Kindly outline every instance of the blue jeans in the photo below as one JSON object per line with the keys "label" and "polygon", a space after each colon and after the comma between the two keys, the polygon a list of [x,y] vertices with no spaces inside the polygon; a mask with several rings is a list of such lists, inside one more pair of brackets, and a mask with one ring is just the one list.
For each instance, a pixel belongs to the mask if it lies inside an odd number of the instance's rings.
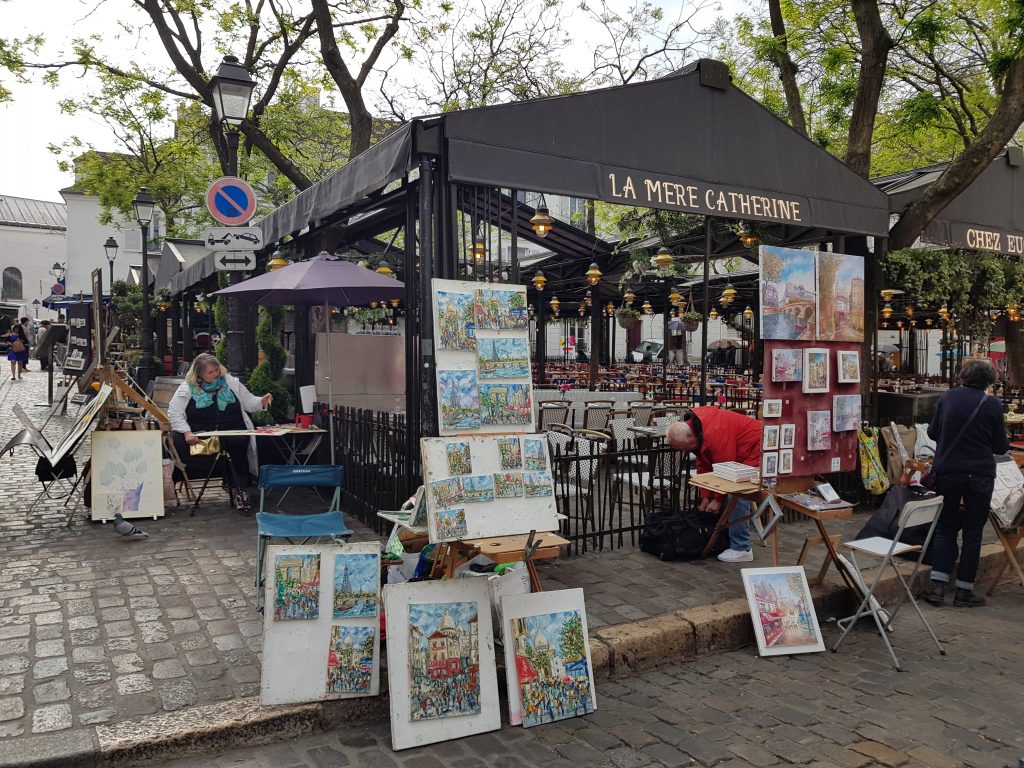
{"label": "blue jeans", "polygon": [[[730,525],[729,529],[730,549],[748,552],[751,548],[751,538],[749,528],[749,520],[736,524]],[[733,511],[730,515],[730,522],[744,518],[752,513],[752,505],[749,499],[739,498]],[[723,503],[728,503],[731,497],[727,496]]]}
{"label": "blue jeans", "polygon": [[[979,565],[983,530],[988,517],[994,486],[994,478],[966,473],[940,474],[936,480],[936,491],[944,497],[944,503],[935,529],[932,561],[933,569],[931,578],[936,581],[949,582],[958,552],[958,534],[962,533],[962,545],[959,549],[959,561],[957,566],[955,586],[959,588],[972,589]],[[959,506],[962,497],[965,507]]]}

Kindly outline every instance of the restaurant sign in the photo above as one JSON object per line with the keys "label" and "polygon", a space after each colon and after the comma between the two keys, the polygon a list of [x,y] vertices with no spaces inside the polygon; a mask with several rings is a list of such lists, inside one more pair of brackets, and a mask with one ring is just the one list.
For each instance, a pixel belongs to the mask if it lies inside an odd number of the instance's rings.
{"label": "restaurant sign", "polygon": [[720,185],[677,177],[637,172],[633,170],[603,166],[601,199],[614,203],[679,211],[692,214],[787,223],[800,223],[808,220],[810,213],[807,198]]}
{"label": "restaurant sign", "polygon": [[974,226],[962,223],[936,219],[926,227],[921,236],[923,242],[935,245],[947,246],[1015,255],[1024,255],[1024,232],[1019,232]]}

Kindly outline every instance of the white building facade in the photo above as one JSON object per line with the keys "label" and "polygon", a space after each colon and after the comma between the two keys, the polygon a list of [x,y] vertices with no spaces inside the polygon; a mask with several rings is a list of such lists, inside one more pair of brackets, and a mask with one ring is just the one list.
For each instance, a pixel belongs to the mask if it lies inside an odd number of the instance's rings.
{"label": "white building facade", "polygon": [[66,206],[59,203],[0,195],[0,301],[3,311],[9,314],[45,319],[55,315],[41,306],[41,302],[51,294],[51,287],[56,281],[52,267],[65,261],[67,219]]}

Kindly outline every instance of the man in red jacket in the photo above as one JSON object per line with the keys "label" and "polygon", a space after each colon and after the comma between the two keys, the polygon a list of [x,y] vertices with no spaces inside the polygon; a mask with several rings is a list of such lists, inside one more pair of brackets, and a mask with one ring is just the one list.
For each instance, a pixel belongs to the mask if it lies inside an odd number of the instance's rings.
{"label": "man in red jacket", "polygon": [[[762,423],[746,415],[712,406],[698,406],[689,411],[683,421],[671,424],[667,433],[668,441],[674,448],[696,454],[696,469],[700,473],[712,471],[715,463],[736,462],[760,468],[762,433]],[[730,548],[717,557],[725,562],[748,562],[753,560],[748,520],[729,527]],[[724,497],[703,489],[700,510],[716,513],[720,510]],[[737,502],[729,521],[739,520],[751,514],[751,501],[741,498]]]}

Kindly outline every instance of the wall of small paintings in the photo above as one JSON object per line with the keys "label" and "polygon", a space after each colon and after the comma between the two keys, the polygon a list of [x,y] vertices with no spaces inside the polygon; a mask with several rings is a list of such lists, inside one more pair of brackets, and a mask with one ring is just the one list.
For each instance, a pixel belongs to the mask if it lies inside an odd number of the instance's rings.
{"label": "wall of small paintings", "polygon": [[433,284],[433,303],[437,372],[439,432],[443,435],[454,434],[498,432],[534,432],[529,340],[529,323],[525,286],[503,285],[434,279]]}
{"label": "wall of small paintings", "polygon": [[265,705],[287,704],[375,695],[379,692],[379,646],[380,545],[376,543],[356,543],[345,545],[273,545],[268,547],[266,560],[261,703]]}
{"label": "wall of small paintings", "polygon": [[461,539],[527,533],[531,530],[549,531],[558,529],[554,491],[546,439],[543,434],[532,435],[472,436],[421,438],[421,454],[424,476],[429,537],[432,543]]}

